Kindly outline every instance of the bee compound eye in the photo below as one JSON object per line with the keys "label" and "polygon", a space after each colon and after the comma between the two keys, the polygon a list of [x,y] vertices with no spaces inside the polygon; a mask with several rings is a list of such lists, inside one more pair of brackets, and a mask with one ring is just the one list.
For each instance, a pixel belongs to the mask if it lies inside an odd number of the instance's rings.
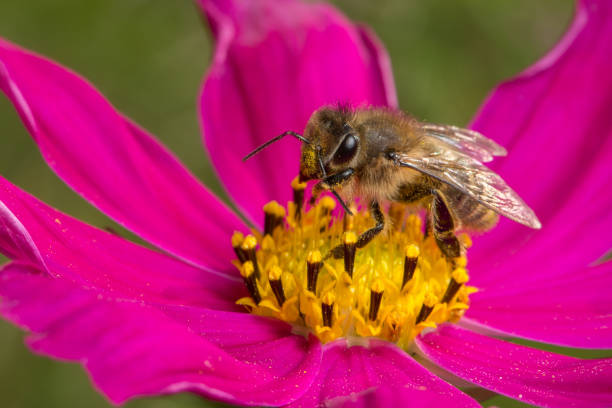
{"label": "bee compound eye", "polygon": [[335,164],[342,164],[347,162],[351,160],[355,155],[357,151],[358,144],[358,140],[356,136],[352,134],[347,134],[344,138],[334,155],[333,160]]}

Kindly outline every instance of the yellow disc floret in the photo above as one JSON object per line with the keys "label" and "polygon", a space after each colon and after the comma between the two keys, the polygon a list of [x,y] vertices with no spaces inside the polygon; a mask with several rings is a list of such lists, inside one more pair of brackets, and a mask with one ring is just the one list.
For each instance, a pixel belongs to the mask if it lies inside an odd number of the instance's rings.
{"label": "yellow disc floret", "polygon": [[[409,348],[415,336],[425,328],[459,320],[469,305],[469,295],[476,289],[465,285],[468,281],[467,259],[463,256],[450,260],[443,256],[431,236],[425,237],[421,216],[410,212],[403,206],[394,203],[387,212],[387,218],[391,220],[391,227],[362,248],[358,248],[359,235],[375,224],[367,211],[352,207],[353,215],[341,219],[333,213],[337,203],[327,195],[310,208],[306,209],[303,202],[305,185],[296,179],[292,183],[295,201],[289,203],[287,211],[276,202],[270,202],[264,208],[265,232],[253,231],[253,235],[233,234],[231,242],[238,258],[234,263],[239,269],[250,296],[237,301],[251,312],[259,315],[275,317],[304,328],[318,336],[323,343],[342,337],[378,337],[397,343],[400,347]],[[472,244],[468,235],[459,237],[465,249]]]}
{"label": "yellow disc floret", "polygon": [[405,252],[405,256],[408,258],[416,258],[419,256],[420,252],[419,247],[414,244],[410,244],[406,246]]}
{"label": "yellow disc floret", "polygon": [[462,267],[456,269],[452,272],[451,276],[457,283],[462,284],[466,283],[469,279],[469,277],[467,273],[467,270]]}

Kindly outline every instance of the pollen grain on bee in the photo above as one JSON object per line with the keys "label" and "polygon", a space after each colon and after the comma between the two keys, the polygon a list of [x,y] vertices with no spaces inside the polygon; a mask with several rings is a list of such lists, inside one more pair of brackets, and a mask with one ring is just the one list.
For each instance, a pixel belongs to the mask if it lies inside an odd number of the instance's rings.
{"label": "pollen grain on bee", "polygon": [[[273,201],[264,206],[265,226],[264,234],[255,230],[246,237],[237,231],[231,239],[238,259],[234,262],[244,279],[249,295],[236,301],[251,313],[277,318],[312,332],[324,343],[342,337],[377,337],[394,342],[405,349],[409,348],[414,338],[426,327],[434,328],[441,323],[458,321],[469,306],[469,295],[477,290],[465,284],[469,279],[465,256],[449,260],[441,253],[433,237],[424,234],[421,216],[394,204],[392,209],[393,227],[363,248],[355,248],[356,236],[371,227],[372,220],[365,208],[355,212],[348,221],[335,214],[335,200],[325,197],[308,209],[303,202],[290,201],[286,209]],[[296,180],[292,183],[294,200],[304,200],[304,186]],[[344,257],[339,259],[325,255],[338,246],[344,246]],[[466,248],[471,243],[468,236],[461,238]]]}

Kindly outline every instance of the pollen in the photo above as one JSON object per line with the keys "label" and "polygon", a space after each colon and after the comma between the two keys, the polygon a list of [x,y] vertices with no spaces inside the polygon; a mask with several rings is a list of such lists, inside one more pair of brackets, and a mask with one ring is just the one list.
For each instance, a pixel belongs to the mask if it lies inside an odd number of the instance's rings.
{"label": "pollen", "polygon": [[[353,216],[336,214],[337,203],[331,196],[325,196],[308,207],[304,201],[305,185],[296,179],[291,184],[294,199],[285,208],[273,200],[264,206],[264,231],[253,230],[248,236],[237,232],[230,239],[237,258],[233,263],[239,270],[249,295],[236,301],[251,313],[280,319],[315,335],[324,343],[343,337],[375,337],[394,342],[404,349],[409,349],[415,337],[426,328],[435,328],[441,323],[459,321],[469,306],[469,295],[477,290],[467,284],[469,277],[466,254],[454,259],[447,259],[440,251],[431,235],[425,233],[425,224],[420,213],[395,202],[384,211],[389,227],[361,249],[358,244],[360,234],[376,224],[366,208],[353,207]],[[458,238],[465,250],[472,245],[470,237],[462,233]]]}

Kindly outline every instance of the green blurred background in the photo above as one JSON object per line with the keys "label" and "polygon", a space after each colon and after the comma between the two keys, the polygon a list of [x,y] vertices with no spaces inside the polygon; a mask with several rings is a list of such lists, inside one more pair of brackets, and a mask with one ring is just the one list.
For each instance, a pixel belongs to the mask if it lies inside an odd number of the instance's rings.
{"label": "green blurred background", "polygon": [[[0,36],[43,54],[82,74],[97,86],[116,107],[154,133],[180,157],[192,171],[217,193],[224,197],[201,146],[195,103],[202,77],[211,57],[210,37],[192,1],[142,0],[30,0],[26,2],[5,0],[0,3]],[[401,106],[421,119],[463,125],[468,122],[488,92],[496,83],[517,73],[533,62],[557,41],[571,19],[574,4],[569,0],[466,0],[462,1],[424,0],[335,0],[335,4],[350,17],[373,27],[388,48],[392,60]],[[106,400],[94,391],[87,376],[78,365],[61,363],[31,354],[22,344],[23,333],[0,321],[0,406],[6,408],[45,407],[108,407]],[[133,237],[95,210],[61,183],[46,166],[10,104],[0,96],[0,174],[55,207],[97,226],[112,226],[125,235]],[[220,406],[191,395],[178,395],[133,401],[126,406],[160,408]],[[497,396],[485,404],[504,407],[525,405]],[[554,349],[561,352],[595,358],[599,353]]]}

